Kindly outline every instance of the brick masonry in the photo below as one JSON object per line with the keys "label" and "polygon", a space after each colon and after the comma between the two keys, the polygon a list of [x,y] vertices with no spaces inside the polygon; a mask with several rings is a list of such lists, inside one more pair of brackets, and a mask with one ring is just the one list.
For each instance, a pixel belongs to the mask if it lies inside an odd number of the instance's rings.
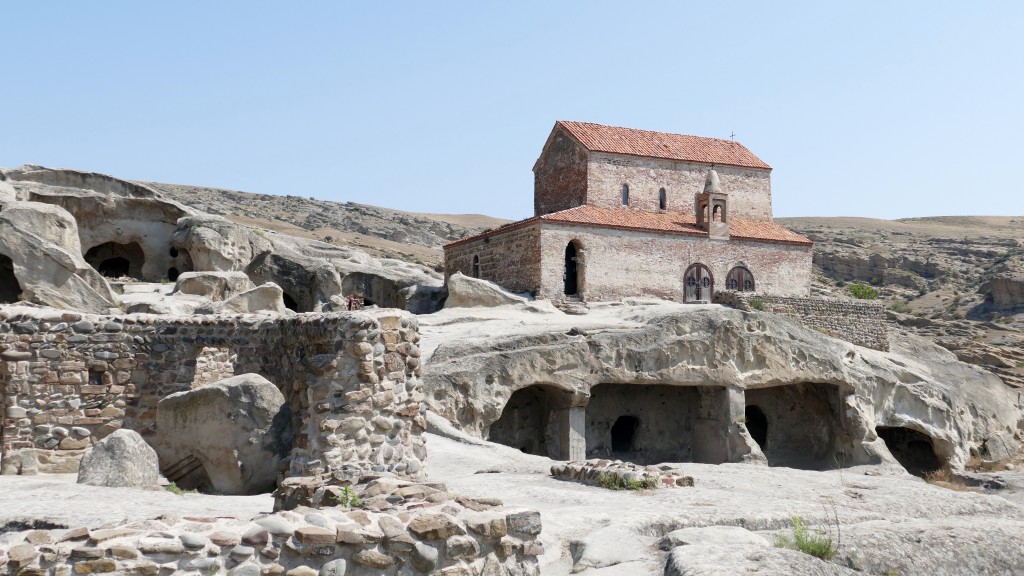
{"label": "brick masonry", "polygon": [[24,449],[81,456],[81,451],[119,427],[133,429],[155,444],[157,403],[165,396],[233,374],[258,373],[280,387],[293,412],[292,476],[318,475],[338,470],[393,473],[414,478],[420,475],[425,452],[420,396],[419,336],[415,319],[397,310],[335,314],[304,314],[288,317],[255,316],[169,317],[150,315],[98,316],[24,307],[0,308],[0,468],[9,454]]}
{"label": "brick masonry", "polygon": [[875,301],[852,301],[835,299],[786,297],[774,295],[723,291],[716,293],[715,297],[717,302],[747,311],[754,310],[754,301],[759,300],[765,311],[786,315],[798,319],[804,324],[829,335],[857,345],[883,351],[889,351],[888,331],[885,322],[885,308],[883,304]]}
{"label": "brick masonry", "polygon": [[493,281],[509,290],[519,292],[536,292],[540,285],[540,234],[539,223],[535,223],[489,236],[485,235],[471,241],[448,248],[445,252],[445,279],[457,272],[473,277],[473,257],[479,258],[480,278]]}

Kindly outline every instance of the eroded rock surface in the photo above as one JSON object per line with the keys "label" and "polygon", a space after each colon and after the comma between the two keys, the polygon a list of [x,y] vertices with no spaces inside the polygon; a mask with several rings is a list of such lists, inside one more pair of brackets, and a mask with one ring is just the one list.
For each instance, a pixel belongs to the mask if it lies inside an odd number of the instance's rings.
{"label": "eroded rock surface", "polygon": [[99,442],[83,456],[78,473],[78,483],[96,486],[148,488],[157,487],[159,480],[159,471],[157,454],[138,433],[125,429],[115,431]]}
{"label": "eroded rock surface", "polygon": [[256,374],[244,374],[165,397],[159,402],[157,418],[158,441],[157,450],[164,475],[185,489],[202,488],[226,494],[253,494],[271,490],[276,482],[283,458],[287,457],[291,443],[290,414],[284,397],[277,386]]}

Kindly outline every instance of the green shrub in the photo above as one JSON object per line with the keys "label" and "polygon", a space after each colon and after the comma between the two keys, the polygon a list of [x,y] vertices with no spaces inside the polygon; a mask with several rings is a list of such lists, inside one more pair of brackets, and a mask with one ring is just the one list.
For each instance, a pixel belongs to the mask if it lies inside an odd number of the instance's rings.
{"label": "green shrub", "polygon": [[837,553],[837,548],[830,535],[819,533],[812,533],[799,516],[793,516],[793,536],[779,535],[775,541],[775,547],[794,549],[824,560],[830,560]]}
{"label": "green shrub", "polygon": [[889,308],[893,311],[899,313],[908,314],[912,311],[906,304],[902,303],[895,303]]}
{"label": "green shrub", "polygon": [[361,507],[362,501],[358,498],[354,490],[349,486],[344,486],[338,493],[333,494],[333,498],[337,505],[349,508]]}
{"label": "green shrub", "polygon": [[847,289],[852,296],[857,299],[876,299],[878,296],[878,290],[866,284],[860,283],[849,284]]}
{"label": "green shrub", "polygon": [[171,482],[165,486],[165,490],[172,493],[176,495],[189,494],[197,494],[198,490],[194,489],[190,490],[185,490],[177,486],[175,482]]}
{"label": "green shrub", "polygon": [[752,297],[748,302],[751,308],[760,311],[766,311],[766,305],[763,299],[759,297]]}

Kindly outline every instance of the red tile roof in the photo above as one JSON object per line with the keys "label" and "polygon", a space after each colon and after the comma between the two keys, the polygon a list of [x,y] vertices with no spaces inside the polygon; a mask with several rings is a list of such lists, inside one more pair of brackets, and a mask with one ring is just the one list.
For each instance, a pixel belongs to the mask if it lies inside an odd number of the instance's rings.
{"label": "red tile roof", "polygon": [[[706,236],[707,232],[697,227],[695,218],[693,214],[644,212],[627,208],[608,208],[589,205],[583,205],[577,207],[541,216],[541,220],[546,221],[644,231],[665,232]],[[730,237],[738,239],[806,245],[813,245],[810,240],[772,221],[738,220],[733,218],[729,223]]]}
{"label": "red tile roof", "polygon": [[740,143],[729,140],[649,131],[629,128],[614,127],[591,123],[567,121],[558,121],[555,126],[560,126],[590,151],[632,155],[694,162],[766,169],[772,169],[769,165],[757,157]]}
{"label": "red tile roof", "polygon": [[[677,213],[658,213],[646,212],[625,208],[607,208],[590,205],[583,205],[577,207],[515,222],[475,236],[462,239],[445,245],[446,248],[476,239],[501,233],[539,221],[553,222],[562,224],[588,226],[629,230],[701,236],[707,236],[707,232],[697,227],[694,215]],[[772,221],[739,220],[733,219],[729,223],[730,237],[734,239],[767,242],[812,246],[812,241]]]}

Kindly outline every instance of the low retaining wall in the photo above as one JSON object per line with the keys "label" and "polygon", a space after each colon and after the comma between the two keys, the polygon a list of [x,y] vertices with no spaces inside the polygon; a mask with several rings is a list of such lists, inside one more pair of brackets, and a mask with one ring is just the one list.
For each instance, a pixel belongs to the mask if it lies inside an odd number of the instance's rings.
{"label": "low retaining wall", "polygon": [[264,515],[251,519],[160,516],[156,519],[101,527],[24,531],[0,543],[0,574],[60,575],[102,573],[154,575],[163,574],[202,574],[315,576],[319,574],[385,574],[459,576],[513,574],[523,576],[539,575],[537,557],[545,550],[537,538],[541,530],[540,516],[536,511],[502,508],[499,501],[455,497],[440,486],[381,479],[358,488],[361,508],[330,506]]}
{"label": "low retaining wall", "polygon": [[618,460],[591,459],[586,461],[578,461],[556,464],[551,467],[551,474],[555,479],[569,480],[616,490],[623,489],[634,490],[670,487],[693,487],[693,478],[683,474],[681,470],[670,465],[644,466]]}
{"label": "low retaining wall", "polygon": [[[807,326],[820,331],[830,336],[844,340],[856,345],[888,352],[889,346],[887,328],[885,324],[885,308],[882,303],[874,301],[855,301],[835,299],[774,296],[747,292],[724,291],[715,293],[715,302],[743,310],[750,311],[761,308],[765,311],[794,317]],[[753,306],[759,302],[759,308]]]}
{"label": "low retaining wall", "polygon": [[[279,386],[288,401],[294,418],[291,476],[388,472],[414,478],[420,476],[426,452],[422,436],[426,426],[420,403],[418,331],[415,318],[396,310],[325,314],[166,317],[153,315],[96,316],[21,306],[0,307],[0,472],[31,473],[35,461],[40,471],[75,471],[83,450],[119,427],[133,429],[155,445],[157,403],[165,396],[234,374],[257,373]],[[10,458],[19,453],[29,453],[26,457]]]}

